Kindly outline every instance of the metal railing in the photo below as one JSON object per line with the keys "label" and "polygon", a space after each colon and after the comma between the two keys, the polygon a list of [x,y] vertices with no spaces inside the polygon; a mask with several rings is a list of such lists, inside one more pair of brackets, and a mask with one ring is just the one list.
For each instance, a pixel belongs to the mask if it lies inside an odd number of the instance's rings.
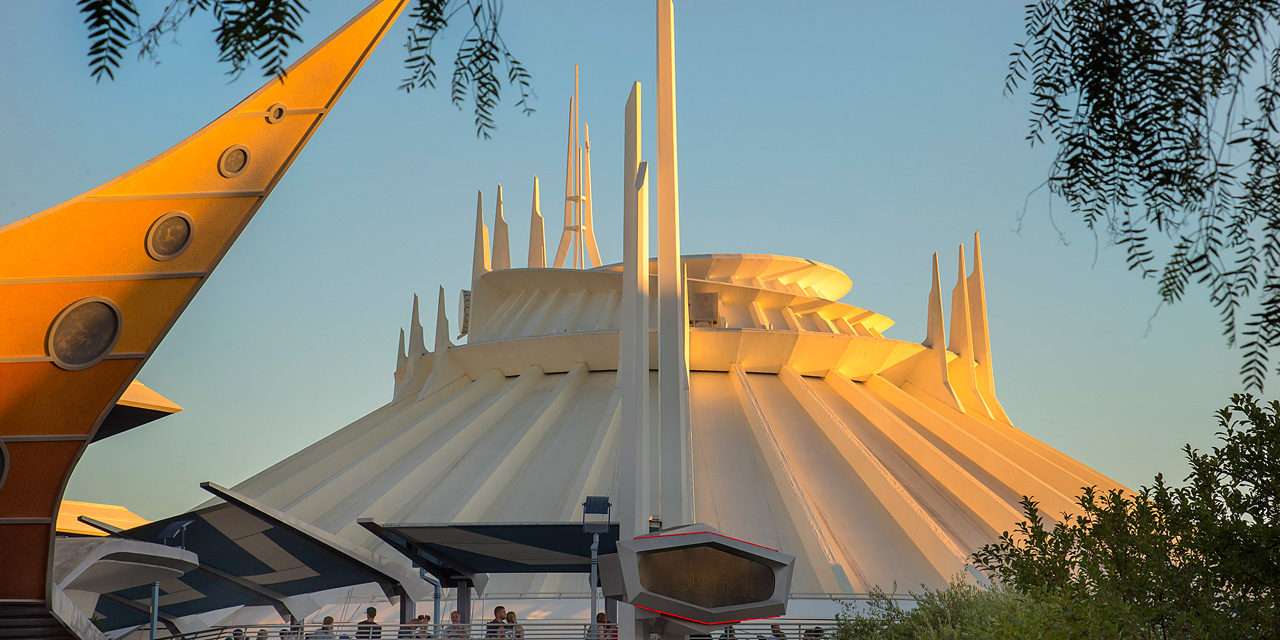
{"label": "metal railing", "polygon": [[[610,624],[601,625],[596,629],[584,621],[544,621],[540,620],[500,626],[487,623],[457,624],[408,624],[382,623],[366,626],[351,622],[324,625],[316,623],[291,625],[285,624],[219,626],[191,633],[160,637],[165,640],[421,640],[618,640],[617,626]],[[701,639],[720,640],[834,640],[836,622],[832,620],[780,619],[736,623],[707,633]]]}

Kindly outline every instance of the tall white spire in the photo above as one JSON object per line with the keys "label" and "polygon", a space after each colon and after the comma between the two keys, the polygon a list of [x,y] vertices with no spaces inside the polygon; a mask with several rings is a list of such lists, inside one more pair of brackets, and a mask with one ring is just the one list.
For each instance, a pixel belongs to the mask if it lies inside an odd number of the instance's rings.
{"label": "tall white spire", "polygon": [[568,260],[570,267],[579,269],[602,264],[594,232],[592,217],[589,131],[583,123],[582,141],[579,142],[580,97],[579,92],[579,67],[575,64],[574,94],[570,101],[568,132],[566,150],[564,212],[563,228],[552,265],[556,268],[563,268]]}
{"label": "tall white spire", "polygon": [[544,221],[540,205],[540,185],[539,178],[535,175],[533,185],[533,193],[531,206],[529,248],[527,266],[531,268],[546,268],[545,230]]}
{"label": "tall white spire", "polygon": [[954,390],[960,398],[966,410],[971,413],[976,413],[988,418],[993,417],[979,389],[976,376],[970,303],[964,248],[962,243],[958,248],[957,279],[951,296],[951,311],[950,348],[957,356],[949,365],[949,378]]}
{"label": "tall white spire", "polygon": [[657,0],[657,91],[658,219],[659,377],[661,441],[662,458],[659,466],[661,477],[660,511],[664,522],[679,524],[690,522],[694,519],[688,396],[687,324],[684,273],[681,259],[678,178],[674,22],[672,0]]}
{"label": "tall white spire", "polygon": [[974,237],[974,256],[972,273],[968,278],[967,286],[968,290],[974,353],[976,364],[976,377],[978,388],[994,418],[1007,423],[1011,422],[1007,414],[996,396],[988,320],[988,313],[980,235],[975,230]]}
{"label": "tall white spire", "polygon": [[477,198],[475,224],[475,235],[473,252],[472,288],[473,292],[476,284],[482,275],[491,271],[491,266],[489,236],[489,231],[483,220],[483,199],[482,192],[478,191]]}
{"label": "tall white spire", "polygon": [[918,355],[916,364],[907,384],[916,387],[935,398],[963,411],[963,406],[952,387],[948,375],[948,362],[945,335],[944,311],[942,306],[939,261],[937,253],[932,255],[932,282],[928,300],[926,336],[922,343],[926,348],[924,352]]}
{"label": "tall white spire", "polygon": [[649,229],[647,167],[642,161],[642,91],[640,83],[635,82],[625,106],[625,123],[623,185],[624,228],[623,233],[623,287],[618,378],[621,395],[622,445],[619,449],[620,484],[618,494],[620,499],[621,535],[624,540],[647,532],[647,519],[651,512],[648,471],[650,369],[649,356]]}
{"label": "tall white spire", "polygon": [[575,236],[577,191],[575,182],[576,174],[576,159],[578,122],[577,118],[578,100],[578,66],[575,64],[575,75],[574,94],[570,100],[566,154],[563,227],[553,263],[554,268],[563,268]]}
{"label": "tall white spire", "polygon": [[583,127],[582,167],[583,193],[581,234],[587,257],[590,261],[589,266],[597,267],[602,265],[601,255],[596,238],[593,221],[593,200],[591,176],[590,136],[588,124],[584,120]]}
{"label": "tall white spire", "polygon": [[497,270],[510,269],[509,227],[504,214],[503,186],[499,184],[497,188],[495,220],[493,238],[492,269]]}

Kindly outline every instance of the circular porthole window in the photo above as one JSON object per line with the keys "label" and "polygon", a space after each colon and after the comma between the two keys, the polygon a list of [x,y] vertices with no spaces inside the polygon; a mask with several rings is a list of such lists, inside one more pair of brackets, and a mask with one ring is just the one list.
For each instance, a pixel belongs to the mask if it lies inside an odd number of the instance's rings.
{"label": "circular porthole window", "polygon": [[50,327],[47,343],[48,354],[58,367],[68,370],[82,370],[97,364],[109,353],[119,337],[121,325],[121,316],[114,304],[104,298],[85,298],[68,305],[53,321]]}
{"label": "circular porthole window", "polygon": [[190,243],[193,230],[193,222],[187,214],[177,211],[173,211],[165,214],[152,223],[146,234],[146,251],[154,260],[163,261],[173,259],[183,252]]}
{"label": "circular porthole window", "polygon": [[221,175],[226,178],[231,178],[243,172],[249,163],[249,152],[247,148],[242,145],[233,145],[222,152],[218,162],[218,170]]}
{"label": "circular porthole window", "polygon": [[280,122],[287,114],[287,109],[285,105],[281,103],[275,103],[268,107],[267,109],[265,118],[268,123],[273,124]]}

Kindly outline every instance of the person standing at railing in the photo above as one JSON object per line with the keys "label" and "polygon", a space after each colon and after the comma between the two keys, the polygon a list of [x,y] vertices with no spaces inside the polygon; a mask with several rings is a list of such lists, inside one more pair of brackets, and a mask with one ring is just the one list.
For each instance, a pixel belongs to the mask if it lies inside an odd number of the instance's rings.
{"label": "person standing at railing", "polygon": [[445,640],[467,640],[469,636],[469,629],[466,625],[460,624],[461,616],[459,611],[455,610],[450,613],[451,624],[447,625],[444,632]]}
{"label": "person standing at railing", "polygon": [[507,623],[506,618],[506,609],[502,606],[497,606],[494,610],[494,618],[485,624],[485,632],[484,636],[485,640],[501,640],[505,635]]}
{"label": "person standing at railing", "polygon": [[401,637],[420,639],[432,638],[431,627],[431,615],[419,614],[414,620],[409,627],[402,628],[401,633]]}
{"label": "person standing at railing", "polygon": [[360,640],[381,640],[381,627],[376,621],[377,609],[369,606],[366,610],[366,619],[356,624],[357,628],[356,638]]}
{"label": "person standing at railing", "polygon": [[597,612],[596,622],[598,630],[601,640],[619,640],[619,633],[617,625],[608,619],[607,612]]}
{"label": "person standing at railing", "polygon": [[507,611],[505,617],[506,625],[506,638],[509,640],[524,640],[524,630],[523,626],[518,624],[516,611]]}
{"label": "person standing at railing", "polygon": [[311,633],[307,637],[308,640],[337,640],[333,630],[334,620],[333,616],[324,616],[320,629]]}

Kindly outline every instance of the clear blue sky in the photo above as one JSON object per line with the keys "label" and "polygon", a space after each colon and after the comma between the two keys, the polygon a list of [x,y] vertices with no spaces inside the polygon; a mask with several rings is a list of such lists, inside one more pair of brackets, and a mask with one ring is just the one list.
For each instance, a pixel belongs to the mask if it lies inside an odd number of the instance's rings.
{"label": "clear blue sky", "polygon": [[[1020,233],[1016,230],[1025,195],[1044,179],[1048,156],[1024,144],[1025,101],[1000,93],[1009,45],[1021,35],[1022,2],[945,3],[741,2],[698,0],[677,8],[683,240],[686,252],[771,252],[813,258],[845,269],[856,283],[848,301],[895,317],[894,337],[920,339],[923,329],[931,252],[941,250],[945,281],[954,278],[955,245],[983,231],[998,391],[1018,426],[1128,484],[1146,483],[1157,470],[1182,477],[1181,444],[1208,445],[1213,439],[1212,414],[1238,386],[1238,354],[1225,348],[1203,292],[1161,313],[1145,334],[1157,300],[1152,286],[1125,271],[1120,251],[1102,246],[1094,266],[1094,237],[1056,208],[1070,245],[1058,242],[1045,196],[1034,197]],[[538,112],[528,118],[504,104],[494,140],[476,140],[469,113],[450,106],[445,91],[399,94],[404,23],[389,36],[139,377],[185,407],[185,412],[91,447],[75,473],[66,497],[126,504],[145,516],[162,517],[202,501],[201,480],[231,485],[389,400],[398,329],[407,324],[412,292],[431,300],[438,284],[446,285],[452,305],[469,276],[475,190],[505,184],[515,247],[524,247],[532,175],[542,175],[548,211],[562,175],[566,109],[575,61],[583,65],[583,112],[592,126],[598,236],[607,262],[620,258],[619,170],[623,104],[631,81],[642,80],[652,100],[654,53],[652,3],[509,0],[504,21],[507,41],[533,72]],[[129,60],[114,83],[95,84],[87,75],[84,32],[71,0],[10,0],[0,4],[0,59],[6,60],[0,106],[0,225],[73,196],[146,160],[212,119],[260,84],[255,72],[230,83],[216,59],[208,22],[195,20],[163,51],[160,65]],[[301,54],[365,3],[312,0]],[[162,0],[144,0],[143,15],[154,15]]]}

